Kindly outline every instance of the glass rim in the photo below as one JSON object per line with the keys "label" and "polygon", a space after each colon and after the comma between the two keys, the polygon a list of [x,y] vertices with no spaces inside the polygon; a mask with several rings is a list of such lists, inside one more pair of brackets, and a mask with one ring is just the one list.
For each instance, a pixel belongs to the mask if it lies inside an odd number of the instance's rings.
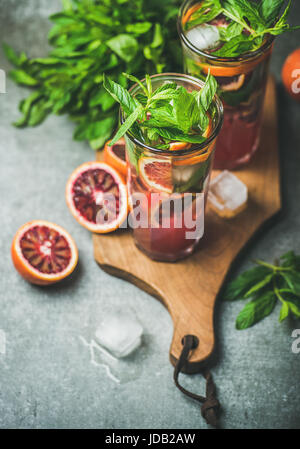
{"label": "glass rim", "polygon": [[184,9],[191,0],[185,0],[181,6],[178,16],[177,24],[177,28],[180,39],[184,42],[187,47],[195,53],[208,59],[212,61],[225,62],[246,62],[254,60],[259,57],[263,53],[268,51],[271,47],[274,41],[275,36],[271,35],[267,35],[266,41],[256,50],[252,52],[248,52],[244,53],[239,56],[235,57],[221,57],[213,55],[212,54],[199,49],[188,39],[184,32],[182,25],[182,18]]}
{"label": "glass rim", "polygon": [[[210,136],[203,142],[198,144],[192,144],[192,148],[188,149],[172,150],[168,150],[156,148],[146,144],[137,139],[129,130],[124,134],[135,144],[154,153],[169,156],[187,156],[206,148],[209,148],[210,144],[215,140],[219,133],[223,123],[223,114],[224,110],[223,105],[220,99],[216,93],[214,99],[214,103],[216,106],[218,113],[218,122]],[[169,72],[158,74],[149,76],[152,79],[158,79],[163,77],[167,78],[171,81],[174,80],[174,82],[179,78],[185,81],[189,81],[190,83],[197,84],[201,89],[205,83],[203,81],[197,78],[185,74]],[[124,122],[124,113],[122,107],[120,107],[120,120],[121,126]],[[137,82],[128,90],[131,92],[140,87]],[[144,84],[147,82],[145,78],[140,81]]]}

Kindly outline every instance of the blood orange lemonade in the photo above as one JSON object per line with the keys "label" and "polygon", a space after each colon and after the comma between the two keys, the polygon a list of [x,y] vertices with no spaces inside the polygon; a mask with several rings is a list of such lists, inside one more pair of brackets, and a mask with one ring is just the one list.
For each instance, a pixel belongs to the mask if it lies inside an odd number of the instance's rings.
{"label": "blood orange lemonade", "polygon": [[[202,143],[194,144],[179,142],[170,142],[169,149],[162,149],[139,140],[128,130],[125,135],[128,170],[128,181],[129,204],[132,211],[129,224],[133,229],[133,234],[136,245],[147,255],[153,259],[163,261],[175,261],[187,256],[193,252],[204,232],[204,210],[214,155],[216,139],[222,125],[223,111],[222,104],[216,95],[208,111],[209,119],[209,124]],[[189,92],[201,90],[205,84],[201,81],[187,75],[167,74],[151,76],[153,91],[164,84],[169,83],[175,83],[179,86],[183,86]],[[134,96],[140,94],[142,88],[136,83],[129,92]],[[124,113],[121,109],[121,123],[124,123]]]}
{"label": "blood orange lemonade", "polygon": [[[188,26],[192,21],[195,14],[204,2],[186,0],[182,6],[178,22],[178,29],[183,49],[184,64],[185,72],[203,80],[208,72],[215,76],[219,86],[218,93],[223,102],[224,110],[224,123],[218,139],[215,157],[214,168],[221,169],[234,169],[249,161],[259,145],[260,132],[262,120],[262,110],[268,73],[269,63],[274,37],[270,36],[265,39],[261,47],[255,51],[246,53],[235,57],[217,57],[212,53],[222,47],[218,38],[220,29],[224,29],[230,25],[230,20],[221,14],[205,24]],[[241,32],[247,34],[247,29]]]}

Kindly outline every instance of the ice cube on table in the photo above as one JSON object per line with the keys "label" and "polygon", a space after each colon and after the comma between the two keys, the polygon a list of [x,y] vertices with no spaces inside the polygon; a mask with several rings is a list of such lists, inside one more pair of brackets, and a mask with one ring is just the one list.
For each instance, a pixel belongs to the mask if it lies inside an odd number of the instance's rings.
{"label": "ice cube on table", "polygon": [[127,356],[140,346],[143,329],[139,322],[135,318],[124,313],[115,313],[117,314],[110,315],[105,318],[95,332],[95,340],[112,355],[118,358],[122,358]]}
{"label": "ice cube on table", "polygon": [[248,196],[248,189],[246,185],[232,173],[226,170],[224,170],[216,177],[211,181],[208,194],[208,199],[212,208],[222,217],[229,218],[233,217],[242,211],[246,207]]}
{"label": "ice cube on table", "polygon": [[186,32],[186,37],[196,48],[200,50],[204,50],[216,47],[218,45],[220,38],[218,27],[216,26],[206,24],[202,24],[193,28]]}

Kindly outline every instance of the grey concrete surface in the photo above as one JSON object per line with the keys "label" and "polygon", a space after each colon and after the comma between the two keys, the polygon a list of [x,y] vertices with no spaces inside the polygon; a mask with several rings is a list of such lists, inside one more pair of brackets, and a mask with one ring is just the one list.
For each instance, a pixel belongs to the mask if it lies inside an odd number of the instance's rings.
{"label": "grey concrete surface", "polygon": [[[93,259],[91,235],[74,221],[65,205],[64,190],[68,175],[80,164],[95,157],[87,144],[72,142],[73,124],[66,118],[51,117],[41,127],[18,131],[10,125],[18,116],[17,103],[29,92],[7,80],[7,94],[0,96],[1,193],[0,274],[0,327],[6,336],[6,353],[0,355],[0,428],[207,428],[200,415],[199,406],[184,397],[173,387],[171,366],[168,359],[168,350],[172,332],[172,322],[167,312],[159,302],[130,284],[103,273]],[[300,354],[291,353],[292,330],[300,327],[299,321],[289,320],[282,324],[278,323],[279,307],[273,315],[251,329],[240,332],[234,329],[235,317],[243,305],[224,303],[221,297],[216,310],[217,349],[212,368],[223,408],[220,425],[225,428],[300,428]],[[239,271],[249,268],[251,258],[259,257],[271,260],[290,248],[300,252],[300,211],[299,207],[300,187],[300,106],[288,97],[280,83],[280,71],[286,55],[300,45],[300,32],[280,37],[276,43],[271,69],[278,83],[280,148],[282,161],[284,212],[281,218],[249,247],[240,260]],[[74,236],[80,251],[80,267],[68,281],[51,288],[40,288],[29,285],[15,273],[10,256],[10,244],[16,229],[27,220],[42,218],[61,224]],[[143,356],[137,359],[132,380],[117,385],[106,374],[104,369],[90,363],[89,352],[78,336],[89,337],[102,315],[116,309],[129,309],[139,318],[145,330]],[[0,0],[0,41],[5,40],[19,50],[25,50],[32,56],[44,56],[47,49],[46,33],[50,26],[47,18],[49,13],[60,10],[60,0]],[[204,386],[200,376],[185,376],[182,382],[198,393]],[[291,23],[300,24],[300,1],[293,1]],[[0,67],[6,71],[11,68],[0,51]]]}

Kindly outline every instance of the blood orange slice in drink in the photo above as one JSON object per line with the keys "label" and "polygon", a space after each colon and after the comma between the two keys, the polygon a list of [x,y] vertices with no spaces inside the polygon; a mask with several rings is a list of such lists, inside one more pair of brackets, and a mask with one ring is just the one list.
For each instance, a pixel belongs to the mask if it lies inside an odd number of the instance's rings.
{"label": "blood orange slice in drink", "polygon": [[189,149],[192,145],[190,143],[184,142],[171,142],[169,146],[169,150],[174,151],[186,149]]}
{"label": "blood orange slice in drink", "polygon": [[11,251],[12,259],[16,269],[26,280],[32,283],[40,285],[47,285],[55,283],[63,279],[72,273],[78,261],[78,253],[76,245],[69,233],[61,227],[53,223],[41,220],[37,220],[25,224],[18,230],[13,240]]}
{"label": "blood orange slice in drink", "polygon": [[154,190],[168,193],[172,193],[173,189],[172,180],[172,165],[170,161],[165,159],[160,159],[149,157],[143,157],[139,159],[139,167],[140,177],[145,186],[149,188]]}
{"label": "blood orange slice in drink", "polygon": [[71,212],[77,221],[83,226],[89,230],[96,233],[107,233],[116,230],[126,219],[128,210],[127,193],[127,188],[122,178],[117,171],[106,163],[94,161],[86,163],[77,168],[70,177],[66,189],[66,200]]}
{"label": "blood orange slice in drink", "polygon": [[[203,162],[207,160],[211,152],[214,147],[214,143],[213,142],[206,150],[203,154],[198,154],[195,156],[179,158],[174,158],[173,163],[174,166],[181,166],[194,165]],[[208,138],[210,135],[212,131],[212,120],[210,117],[209,122],[209,123],[204,133],[203,132],[203,137]],[[185,147],[185,149],[189,149],[192,145]]]}
{"label": "blood orange slice in drink", "polygon": [[212,65],[200,62],[195,62],[201,69],[204,74],[208,74],[210,72],[215,78],[222,77],[233,77],[238,76],[243,74],[245,75],[253,71],[257,65],[270,55],[271,50],[272,52],[272,46],[270,49],[260,56],[253,60],[246,61],[233,66]]}
{"label": "blood orange slice in drink", "polygon": [[122,176],[127,177],[127,168],[125,152],[125,139],[121,137],[121,139],[111,146],[109,146],[110,140],[105,144],[104,151],[104,162],[105,162],[117,170]]}
{"label": "blood orange slice in drink", "polygon": [[[185,142],[181,142],[173,141],[175,142],[170,142],[169,149],[171,151],[183,150],[187,150],[191,148],[193,144]],[[212,120],[210,119],[207,127],[203,134],[204,139],[205,138],[208,138],[211,132],[212,126]]]}
{"label": "blood orange slice in drink", "polygon": [[242,74],[234,77],[228,77],[230,78],[222,77],[217,78],[218,83],[223,91],[228,91],[228,92],[232,91],[236,91],[240,89],[241,89],[244,84],[245,80],[245,76],[246,75]]}
{"label": "blood orange slice in drink", "polygon": [[185,25],[189,20],[192,15],[201,7],[201,3],[197,3],[199,4],[194,5],[190,8],[188,10],[185,14],[182,19],[182,24]]}

